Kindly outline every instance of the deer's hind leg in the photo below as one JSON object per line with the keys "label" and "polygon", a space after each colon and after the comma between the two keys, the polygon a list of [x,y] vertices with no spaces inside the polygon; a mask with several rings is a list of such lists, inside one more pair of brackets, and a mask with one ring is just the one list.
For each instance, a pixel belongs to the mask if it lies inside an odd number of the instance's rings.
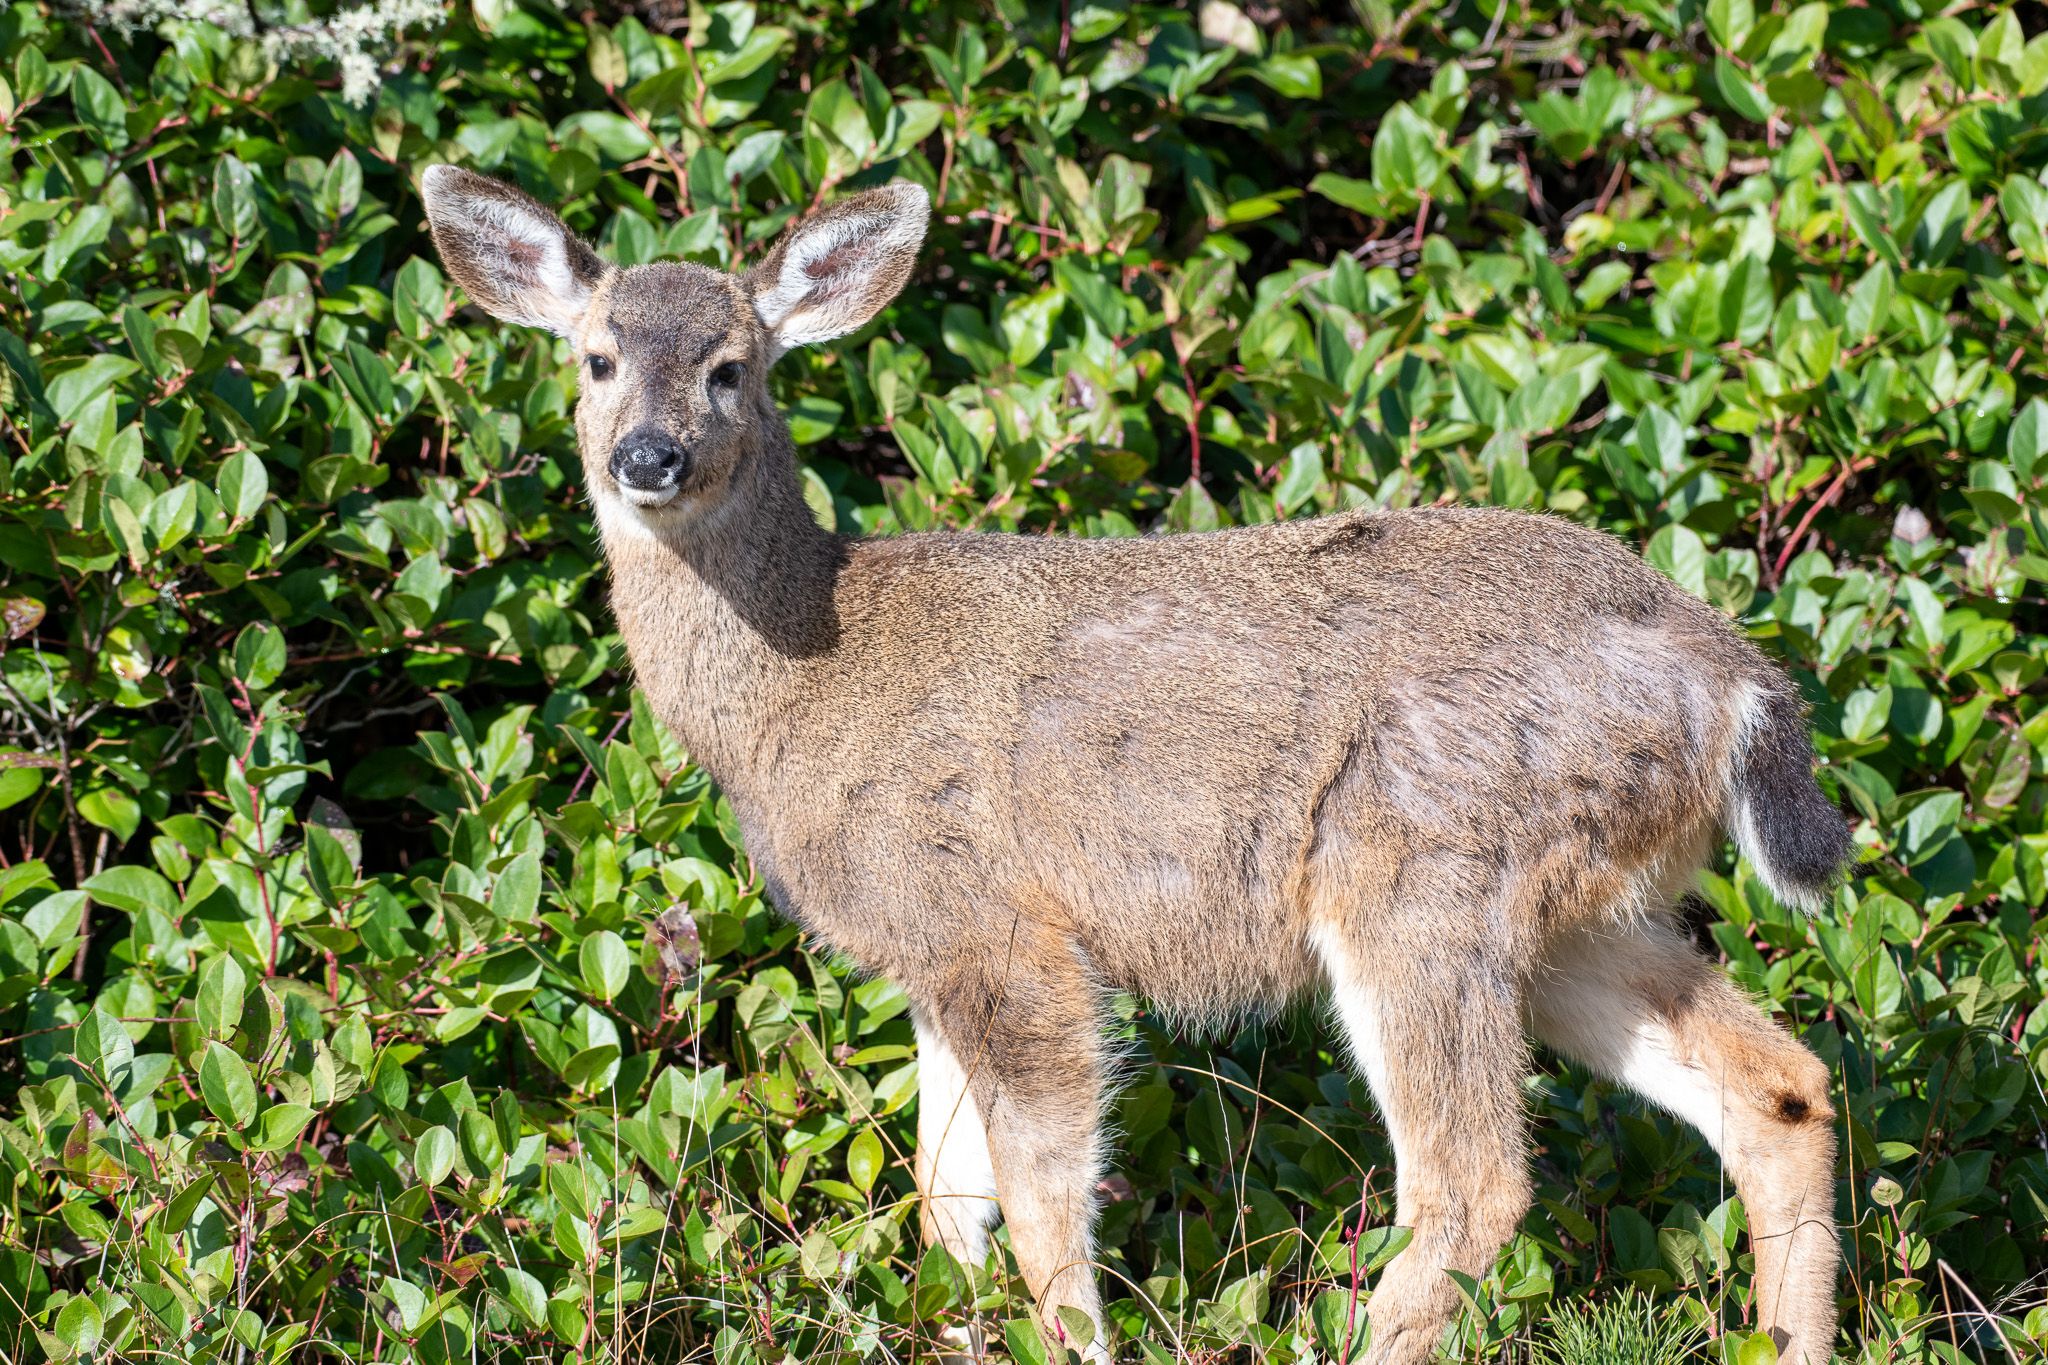
{"label": "deer's hind leg", "polygon": [[1549,947],[1528,991],[1532,1028],[1545,1043],[1622,1083],[1699,1130],[1717,1150],[1748,1211],[1759,1326],[1774,1335],[1788,1365],[1826,1365],[1833,1347],[1837,1320],[1835,1292],[1839,1250],[1834,1220],[1835,1143],[1828,1071],[1787,1029],[1768,1018],[1665,920],[1578,930]]}
{"label": "deer's hind leg", "polygon": [[1360,934],[1323,928],[1312,937],[1329,979],[1336,1013],[1387,1126],[1396,1158],[1397,1224],[1412,1229],[1411,1241],[1384,1270],[1369,1303],[1370,1365],[1411,1365],[1429,1360],[1462,1302],[1446,1269],[1480,1277],[1488,1270],[1532,1201],[1521,1085],[1527,1064],[1518,973],[1472,915],[1438,919],[1420,913],[1399,927],[1405,943],[1374,935],[1368,952]]}

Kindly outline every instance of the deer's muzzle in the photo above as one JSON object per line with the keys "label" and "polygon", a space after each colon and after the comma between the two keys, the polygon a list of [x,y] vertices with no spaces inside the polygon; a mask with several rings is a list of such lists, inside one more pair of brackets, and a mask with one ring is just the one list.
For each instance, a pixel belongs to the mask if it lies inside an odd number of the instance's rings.
{"label": "deer's muzzle", "polygon": [[689,474],[690,453],[680,441],[659,428],[644,426],[632,430],[617,443],[609,457],[609,473],[627,494],[669,494],[678,488]]}

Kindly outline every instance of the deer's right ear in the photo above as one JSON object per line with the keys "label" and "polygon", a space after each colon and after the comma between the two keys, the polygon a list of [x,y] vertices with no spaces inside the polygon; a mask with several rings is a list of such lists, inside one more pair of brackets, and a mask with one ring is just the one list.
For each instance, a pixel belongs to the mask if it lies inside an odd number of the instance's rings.
{"label": "deer's right ear", "polygon": [[582,320],[594,290],[609,267],[550,210],[520,190],[502,182],[448,165],[433,165],[422,176],[423,196],[433,239],[444,266],[478,306],[501,320],[544,328],[568,336]]}

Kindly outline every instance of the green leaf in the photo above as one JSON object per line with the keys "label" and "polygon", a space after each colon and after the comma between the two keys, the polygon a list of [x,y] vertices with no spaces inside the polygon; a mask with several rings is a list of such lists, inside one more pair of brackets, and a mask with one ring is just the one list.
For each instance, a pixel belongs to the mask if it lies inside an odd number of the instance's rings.
{"label": "green leaf", "polygon": [[192,1323],[191,1313],[176,1292],[163,1285],[140,1281],[132,1286],[134,1293],[154,1320],[161,1325],[174,1341],[181,1341],[190,1334]]}
{"label": "green leaf", "polygon": [[95,1007],[78,1026],[75,1038],[76,1053],[80,1063],[92,1071],[104,1085],[118,1092],[124,1087],[135,1057],[134,1045],[125,1027],[119,1021]]}
{"label": "green leaf", "polygon": [[254,176],[250,168],[232,154],[221,158],[215,168],[211,200],[215,220],[222,232],[232,239],[247,240],[254,234],[258,221],[258,209],[254,188]]}
{"label": "green leaf", "polygon": [[38,769],[20,768],[0,768],[0,810],[16,805],[36,793],[43,784],[44,772]]}
{"label": "green leaf", "polygon": [[87,899],[83,891],[59,891],[46,896],[31,907],[21,918],[22,925],[32,936],[40,948],[49,950],[70,939],[78,933]]}
{"label": "green leaf", "polygon": [[200,1202],[211,1189],[218,1177],[218,1171],[207,1171],[192,1180],[180,1190],[151,1222],[164,1228],[182,1231],[187,1228]]}
{"label": "green leaf", "polygon": [[1874,689],[1862,688],[1852,692],[1843,702],[1841,733],[1844,738],[1861,743],[1874,739],[1883,733],[1888,723],[1894,694],[1889,684]]}
{"label": "green leaf", "polygon": [[1344,1289],[1329,1289],[1318,1293],[1312,1302],[1310,1317],[1322,1359],[1348,1363],[1356,1359],[1368,1328],[1368,1320],[1360,1296]]}
{"label": "green leaf", "polygon": [[282,674],[287,662],[284,634],[268,622],[253,622],[238,634],[233,649],[232,660],[234,676],[253,692],[269,687]]}
{"label": "green leaf", "polygon": [[307,1106],[291,1103],[278,1103],[265,1108],[260,1115],[250,1145],[255,1150],[270,1152],[279,1151],[292,1146],[315,1115],[315,1111]]}
{"label": "green leaf", "polygon": [[1754,24],[1754,12],[1752,0],[1708,0],[1705,16],[1709,35],[1716,46],[1725,52],[1738,52],[1745,43]]}
{"label": "green leaf", "polygon": [[1407,103],[1398,103],[1383,115],[1372,144],[1372,184],[1381,194],[1406,201],[1432,190],[1446,163],[1438,148],[1438,133],[1435,127],[1415,113]]}
{"label": "green leaf", "polygon": [[1065,304],[1065,293],[1057,288],[1042,290],[1026,299],[1012,302],[1003,310],[999,324],[1008,344],[1007,357],[1011,364],[1022,366],[1036,358],[1049,343],[1053,326]]}
{"label": "green leaf", "polygon": [[1738,1349],[1736,1355],[1736,1365],[1778,1365],[1779,1355],[1775,1344],[1766,1333],[1758,1332],[1751,1335]]}
{"label": "green leaf", "polygon": [[2036,396],[2028,402],[2013,419],[2007,435],[2007,457],[2014,471],[2023,482],[2031,483],[2037,471],[2044,468],[2044,459],[2048,459],[2048,403]]}
{"label": "green leaf", "polygon": [[636,1205],[624,1209],[602,1232],[600,1240],[610,1244],[658,1233],[668,1224],[661,1212],[648,1205]]}
{"label": "green leaf", "polygon": [[1321,448],[1314,442],[1302,442],[1291,449],[1281,477],[1274,490],[1275,501],[1285,511],[1292,513],[1311,499],[1322,484],[1325,474]]}
{"label": "green leaf", "polygon": [[260,458],[248,451],[240,451],[230,456],[222,464],[216,479],[215,488],[223,508],[232,519],[245,520],[254,515],[263,503],[268,492],[267,472]]}
{"label": "green leaf", "polygon": [[399,1327],[408,1336],[417,1332],[424,1321],[428,1302],[427,1296],[420,1288],[398,1277],[385,1274],[381,1283],[382,1296],[389,1301],[397,1317]]}
{"label": "green leaf", "polygon": [[1768,262],[1747,255],[1732,266],[1726,288],[1720,299],[1721,333],[1751,345],[1757,342],[1768,332],[1776,303]]}
{"label": "green leaf", "polygon": [[178,898],[169,883],[153,869],[137,865],[116,865],[89,878],[83,885],[95,902],[132,914],[151,910],[166,914],[175,914]]}
{"label": "green leaf", "polygon": [[1712,69],[1716,88],[1731,108],[1741,117],[1754,123],[1762,123],[1771,117],[1771,107],[1756,85],[1747,79],[1736,66],[1725,57],[1717,55],[1714,59]]}
{"label": "green leaf", "polygon": [[1885,328],[1890,311],[1894,290],[1893,272],[1881,261],[1872,265],[1849,291],[1845,301],[1845,339],[1854,342],[1873,336]]}
{"label": "green leaf", "polygon": [[625,988],[630,977],[632,958],[622,939],[613,931],[601,930],[584,940],[579,950],[579,964],[582,980],[589,991],[603,1000],[610,1000]]}
{"label": "green leaf", "polygon": [[1945,263],[1961,245],[1963,226],[1971,208],[1970,187],[1964,180],[1956,179],[1948,182],[1929,199],[1911,238],[1915,258],[1924,265],[1936,268]]}
{"label": "green leaf", "polygon": [[446,1126],[435,1125],[422,1132],[416,1141],[413,1159],[415,1172],[422,1184],[429,1188],[437,1186],[447,1179],[454,1166],[458,1151],[455,1137]]}
{"label": "green leaf", "polygon": [[238,1130],[246,1127],[255,1115],[257,1102],[256,1087],[246,1065],[239,1056],[218,1041],[209,1041],[199,1068],[201,1093],[208,1108],[221,1121]]}
{"label": "green leaf", "polygon": [[786,411],[792,438],[799,445],[815,444],[830,437],[837,428],[844,411],[843,404],[815,395],[804,395],[792,402]]}
{"label": "green leaf", "polygon": [[75,1294],[58,1312],[55,1322],[56,1334],[59,1340],[83,1357],[92,1357],[102,1339],[105,1323],[101,1310],[89,1295]]}
{"label": "green leaf", "polygon": [[[139,367],[135,361],[123,355],[103,353],[91,356],[81,364],[66,369],[50,378],[46,390],[47,401],[60,420],[71,421],[79,417],[87,403],[111,386],[135,372]],[[50,250],[59,246],[59,239],[53,239]]]}
{"label": "green leaf", "polygon": [[1875,187],[1866,183],[1859,183],[1849,187],[1845,202],[1847,217],[1859,239],[1895,271],[1903,269],[1903,259],[1891,231],[1880,199]]}
{"label": "green leaf", "polygon": [[847,1170],[852,1183],[863,1195],[870,1191],[882,1167],[883,1155],[882,1145],[872,1128],[863,1128],[855,1136],[849,1146],[847,1158]]}
{"label": "green leaf", "polygon": [[2008,97],[2020,93],[2024,79],[2027,41],[2015,10],[2008,8],[1991,18],[1978,36],[1974,58],[1979,82],[1983,88]]}
{"label": "green leaf", "polygon": [[1705,598],[1709,556],[1704,542],[1698,533],[1683,525],[1673,524],[1662,528],[1650,539],[1644,558],[1691,594]]}
{"label": "green leaf", "polygon": [[1622,1206],[1609,1211],[1610,1238],[1614,1248],[1617,1266],[1625,1271],[1660,1271],[1663,1265],[1654,1227],[1635,1209]]}
{"label": "green leaf", "polygon": [[1941,598],[1925,581],[1916,577],[1909,577],[1900,581],[1899,587],[1907,623],[1907,633],[1912,642],[1931,655],[1939,656],[1945,639],[1946,607]]}
{"label": "green leaf", "polygon": [[80,119],[102,146],[111,151],[117,151],[126,146],[129,140],[126,124],[127,102],[113,84],[91,67],[81,64],[73,69],[70,87],[72,103]]}
{"label": "green leaf", "polygon": [[586,56],[591,76],[607,93],[626,87],[631,82],[631,70],[623,48],[610,31],[601,25],[593,23],[589,28]]}
{"label": "green leaf", "polygon": [[558,125],[556,134],[565,144],[577,138],[586,138],[608,159],[617,162],[629,161],[648,154],[653,148],[645,132],[632,121],[610,110],[589,110],[571,114]]}
{"label": "green leaf", "polygon": [[489,907],[495,915],[517,922],[530,921],[539,902],[542,878],[542,868],[539,853],[530,851],[514,858],[497,877]]}
{"label": "green leaf", "polygon": [[1298,52],[1271,55],[1251,69],[1251,75],[1277,92],[1292,99],[1317,99],[1323,92],[1320,69],[1315,59],[1307,54]]}
{"label": "green leaf", "polygon": [[528,1327],[539,1329],[547,1323],[547,1298],[540,1280],[522,1269],[511,1266],[501,1266],[498,1271],[503,1296]]}
{"label": "green leaf", "polygon": [[1670,412],[1658,405],[1652,404],[1644,408],[1637,420],[1634,443],[1645,465],[1667,474],[1675,474],[1683,468],[1685,457],[1685,443],[1683,427]]}
{"label": "green leaf", "polygon": [[1811,1],[1792,10],[1768,45],[1766,69],[1780,74],[1809,67],[1821,52],[1828,24],[1829,6],[1819,0]]}
{"label": "green leaf", "polygon": [[1311,192],[1321,195],[1344,207],[1363,214],[1376,215],[1383,211],[1383,200],[1372,184],[1366,181],[1322,171],[1310,180],[1308,188]]}
{"label": "green leaf", "polygon": [[1010,1357],[1020,1365],[1049,1365],[1044,1336],[1031,1318],[1013,1318],[1004,1323],[1004,1338]]}
{"label": "green leaf", "polygon": [[1972,58],[1977,36],[1957,18],[1943,15],[1928,20],[1921,28],[1921,38],[1957,86],[1967,92],[1972,84]]}
{"label": "green leaf", "polygon": [[[588,1322],[576,1298],[554,1297],[547,1301],[547,1312],[550,1325],[559,1340],[565,1343],[573,1344],[582,1340],[588,1328]],[[571,1259],[581,1259],[573,1255]]]}
{"label": "green leaf", "polygon": [[200,969],[195,1004],[195,1014],[201,1028],[216,1039],[226,1039],[239,1023],[243,1012],[246,976],[241,966],[230,953],[222,953],[207,959]]}
{"label": "green leaf", "polygon": [[142,814],[140,804],[129,794],[117,788],[104,787],[88,792],[78,800],[79,814],[91,824],[109,831],[124,843],[133,837],[139,827]]}
{"label": "green leaf", "polygon": [[469,1170],[480,1178],[486,1178],[499,1171],[505,1161],[506,1153],[493,1117],[477,1109],[463,1112],[460,1121],[460,1142]]}

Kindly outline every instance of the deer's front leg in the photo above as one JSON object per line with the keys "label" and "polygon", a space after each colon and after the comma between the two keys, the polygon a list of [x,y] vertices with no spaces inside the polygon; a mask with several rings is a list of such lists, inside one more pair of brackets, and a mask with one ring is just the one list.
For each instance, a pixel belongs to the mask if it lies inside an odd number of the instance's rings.
{"label": "deer's front leg", "polygon": [[919,1106],[916,1176],[921,1203],[921,1228],[927,1245],[942,1245],[963,1268],[980,1267],[986,1255],[990,1229],[998,1217],[997,1190],[987,1136],[978,1105],[969,1087],[967,1068],[939,1028],[923,1010],[912,1011],[919,1058]]}
{"label": "deer's front leg", "polygon": [[[926,1010],[912,1010],[919,1059],[919,1112],[915,1174],[920,1200],[921,1231],[926,1245],[942,1246],[965,1270],[983,1265],[991,1228],[998,1216],[997,1191],[986,1132],[977,1103],[969,1087],[967,1068]],[[982,1359],[985,1336],[978,1321],[948,1329],[943,1337],[955,1353],[946,1358],[956,1362]]]}
{"label": "deer's front leg", "polygon": [[[1077,971],[1073,954],[1062,945],[1039,957],[1020,947],[951,985],[932,1018],[982,1117],[989,1163],[1013,1253],[1038,1308],[1042,1329],[1056,1353],[1081,1348],[1061,1310],[1076,1310],[1093,1335],[1083,1354],[1090,1363],[1111,1360],[1094,1269],[1095,1188],[1102,1164],[1101,1113],[1106,1075],[1094,989]],[[948,1235],[941,1207],[939,1236]]]}

